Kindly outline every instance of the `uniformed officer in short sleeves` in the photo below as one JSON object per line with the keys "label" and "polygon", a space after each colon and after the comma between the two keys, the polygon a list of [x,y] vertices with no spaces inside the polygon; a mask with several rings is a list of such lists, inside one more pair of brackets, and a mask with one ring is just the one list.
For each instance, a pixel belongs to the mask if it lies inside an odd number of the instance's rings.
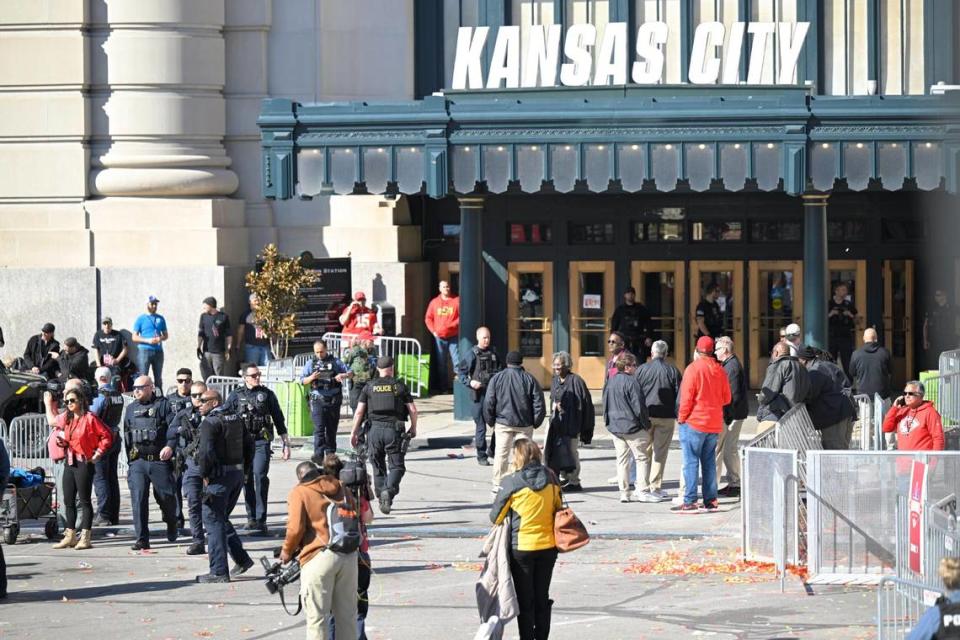
{"label": "uniformed officer in short sleeves", "polygon": [[[174,416],[178,416],[182,412],[186,410],[192,411],[190,392],[192,381],[192,370],[188,368],[181,368],[177,370],[176,381],[176,388],[166,396],[170,403]],[[184,525],[183,504],[183,472],[178,472],[175,465],[176,494],[177,505],[176,512],[178,528],[183,529]],[[174,424],[179,427],[179,417]]]}
{"label": "uniformed officer in short sleeves", "polygon": [[[205,484],[203,507],[203,524],[208,534],[209,550],[209,573],[197,576],[197,583],[229,582],[231,576],[237,576],[247,571],[254,563],[250,555],[246,552],[238,535],[230,521],[229,516],[239,498],[240,490],[243,485],[244,469],[250,462],[253,456],[252,441],[241,418],[220,409],[221,398],[218,392],[212,389],[206,389],[202,392],[199,411],[203,418],[200,424],[200,439],[197,459],[199,472]],[[228,552],[235,564],[231,571],[227,573],[227,558]]]}
{"label": "uniformed officer in short sleeves", "polygon": [[261,535],[267,535],[266,521],[268,504],[270,458],[272,454],[271,447],[275,428],[282,441],[282,460],[290,459],[290,446],[284,419],[276,395],[269,389],[260,385],[260,370],[255,364],[246,364],[242,367],[244,386],[232,392],[224,405],[224,413],[244,415],[248,432],[254,440],[254,454],[251,472],[247,476],[244,487],[244,494],[247,516],[246,530]]}
{"label": "uniformed officer in short sleeves", "polygon": [[342,392],[342,381],[354,376],[341,360],[328,352],[325,341],[319,340],[313,344],[314,357],[304,365],[299,381],[308,388],[311,416],[314,427],[313,441],[315,455],[323,456],[336,451],[336,437],[343,397]]}
{"label": "uniformed officer in short sleeves", "polygon": [[149,517],[149,499],[151,484],[155,498],[161,509],[163,519],[167,526],[167,540],[174,543],[177,539],[176,504],[172,459],[176,445],[176,430],[174,426],[174,416],[169,401],[161,396],[155,396],[153,382],[149,376],[139,376],[134,383],[134,402],[127,407],[124,413],[123,425],[124,439],[129,463],[128,474],[128,485],[130,491],[136,540],[132,548],[136,550],[150,549],[148,521]]}
{"label": "uniformed officer in short sleeves", "polygon": [[[392,356],[383,356],[377,362],[378,376],[369,382],[361,393],[355,414],[351,440],[352,446],[357,446],[364,415],[368,412],[371,425],[367,440],[374,472],[374,484],[381,511],[386,514],[390,512],[393,498],[398,494],[400,482],[405,472],[404,460],[407,443],[416,435],[417,409],[405,385],[394,377],[394,364]],[[405,429],[404,421],[409,414],[410,426]]]}

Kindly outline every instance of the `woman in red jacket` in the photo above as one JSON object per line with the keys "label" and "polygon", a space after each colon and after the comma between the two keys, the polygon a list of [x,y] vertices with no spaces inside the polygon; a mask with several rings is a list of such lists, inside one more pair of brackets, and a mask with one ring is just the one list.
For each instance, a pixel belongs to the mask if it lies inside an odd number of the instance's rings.
{"label": "woman in red jacket", "polygon": [[58,445],[65,449],[66,455],[63,482],[63,495],[59,498],[64,501],[66,521],[72,525],[77,521],[77,505],[81,511],[81,533],[78,539],[75,529],[66,528],[62,541],[53,546],[54,550],[72,547],[79,549],[91,549],[91,529],[93,517],[91,498],[95,464],[111,446],[113,437],[108,427],[95,415],[88,412],[87,400],[79,389],[70,389],[64,392],[66,411],[58,416],[55,424]]}

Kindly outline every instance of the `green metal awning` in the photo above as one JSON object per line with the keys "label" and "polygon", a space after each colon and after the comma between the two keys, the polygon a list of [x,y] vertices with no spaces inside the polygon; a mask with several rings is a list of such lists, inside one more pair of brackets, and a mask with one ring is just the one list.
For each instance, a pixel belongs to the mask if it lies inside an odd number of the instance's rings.
{"label": "green metal awning", "polygon": [[566,88],[457,92],[432,96],[419,101],[301,104],[281,99],[265,100],[258,122],[261,129],[263,194],[276,199],[350,193],[451,195],[477,193],[574,193],[780,191],[794,195],[813,190],[939,190],[958,193],[960,182],[960,91],[934,96],[812,96],[810,87],[684,86]]}

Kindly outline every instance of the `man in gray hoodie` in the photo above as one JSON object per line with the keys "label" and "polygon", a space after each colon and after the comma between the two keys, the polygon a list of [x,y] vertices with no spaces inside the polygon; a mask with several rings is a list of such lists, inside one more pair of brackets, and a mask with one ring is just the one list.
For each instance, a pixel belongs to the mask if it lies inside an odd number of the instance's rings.
{"label": "man in gray hoodie", "polygon": [[616,373],[608,382],[603,391],[603,404],[605,424],[613,439],[617,456],[618,483],[620,491],[620,502],[630,502],[632,498],[640,499],[639,495],[631,496],[629,489],[629,475],[631,455],[635,459],[638,471],[643,468],[643,431],[650,429],[650,421],[643,391],[636,377],[637,359],[633,354],[624,352],[615,361]]}

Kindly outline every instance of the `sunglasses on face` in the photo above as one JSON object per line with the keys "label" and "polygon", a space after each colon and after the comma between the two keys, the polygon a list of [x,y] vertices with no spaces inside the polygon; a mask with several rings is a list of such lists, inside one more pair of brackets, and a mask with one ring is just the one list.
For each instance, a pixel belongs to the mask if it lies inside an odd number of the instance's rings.
{"label": "sunglasses on face", "polygon": [[69,405],[78,404],[79,400],[75,398],[67,398],[66,400],[65,398],[65,403]]}
{"label": "sunglasses on face", "polygon": [[134,391],[142,391],[150,388],[150,386],[148,385],[134,385],[133,388]]}
{"label": "sunglasses on face", "polygon": [[195,393],[190,395],[191,398],[198,399],[202,398],[202,393]]}
{"label": "sunglasses on face", "polygon": [[201,398],[201,402],[204,403],[208,403],[213,401],[217,398],[213,397],[204,397],[206,398]]}
{"label": "sunglasses on face", "polygon": [[907,396],[917,397],[921,397],[924,395],[919,392],[909,391],[904,391],[904,395]]}
{"label": "sunglasses on face", "polygon": [[192,378],[185,378],[183,379],[177,379],[177,383],[180,384],[186,384],[192,382]]}
{"label": "sunglasses on face", "polygon": [[245,377],[256,379],[258,379],[262,376],[261,375],[258,371],[258,373],[248,374],[247,373]]}

